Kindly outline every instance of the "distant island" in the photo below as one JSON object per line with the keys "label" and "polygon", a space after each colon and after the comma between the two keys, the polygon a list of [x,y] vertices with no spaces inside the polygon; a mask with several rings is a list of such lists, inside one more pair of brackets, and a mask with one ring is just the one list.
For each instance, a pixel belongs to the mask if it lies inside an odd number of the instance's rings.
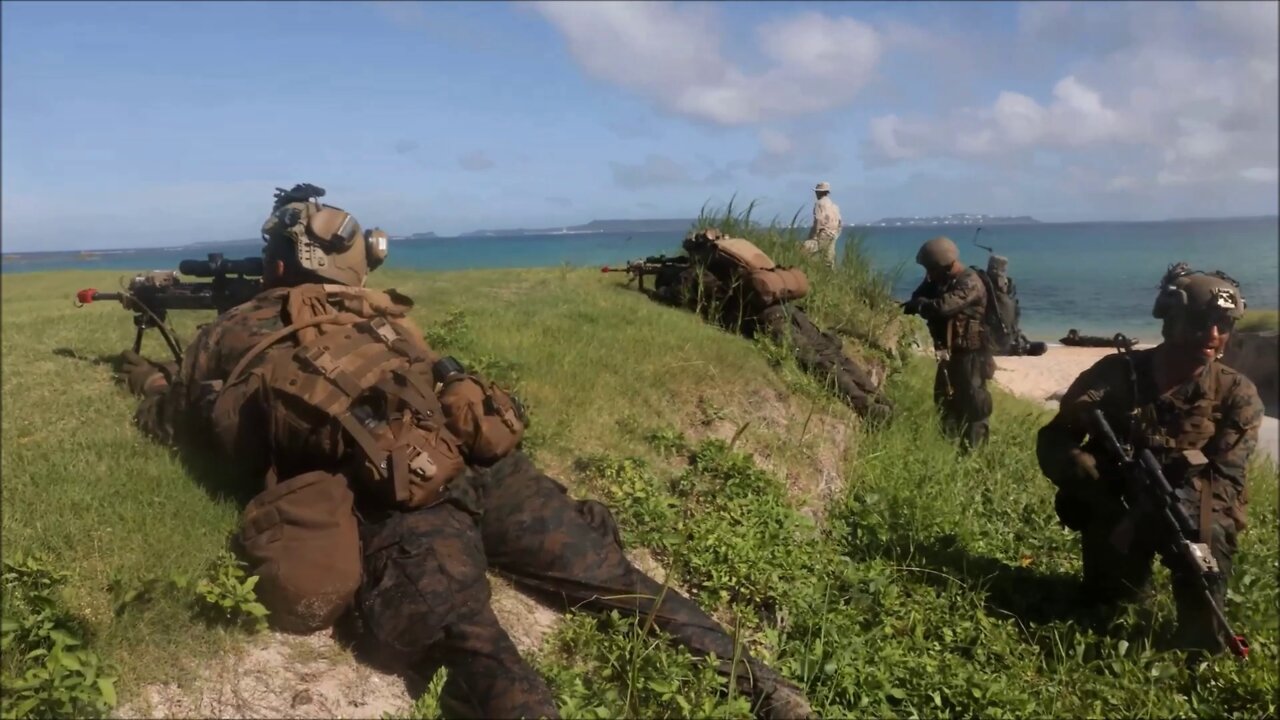
{"label": "distant island", "polygon": [[1010,225],[1041,224],[1041,222],[1029,216],[997,216],[982,214],[971,214],[955,213],[947,215],[935,216],[893,217],[883,218],[866,225],[876,227],[890,226],[969,225]]}
{"label": "distant island", "polygon": [[664,232],[686,233],[694,223],[694,219],[640,219],[632,220],[613,220],[593,220],[585,224],[580,225],[533,229],[525,228],[485,230],[477,230],[461,234],[459,237],[510,236],[560,234]]}
{"label": "distant island", "polygon": [[408,235],[392,236],[387,236],[390,241],[406,241],[428,240],[437,239],[439,236],[434,232],[421,232]]}

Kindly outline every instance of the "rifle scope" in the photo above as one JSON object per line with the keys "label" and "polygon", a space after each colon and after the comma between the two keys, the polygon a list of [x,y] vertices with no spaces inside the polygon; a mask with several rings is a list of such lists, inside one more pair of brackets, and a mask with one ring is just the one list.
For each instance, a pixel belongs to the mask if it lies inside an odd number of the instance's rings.
{"label": "rifle scope", "polygon": [[263,262],[261,257],[248,257],[236,260],[226,260],[221,253],[210,253],[207,260],[186,259],[179,262],[179,273],[204,278],[233,274],[256,277],[263,275]]}

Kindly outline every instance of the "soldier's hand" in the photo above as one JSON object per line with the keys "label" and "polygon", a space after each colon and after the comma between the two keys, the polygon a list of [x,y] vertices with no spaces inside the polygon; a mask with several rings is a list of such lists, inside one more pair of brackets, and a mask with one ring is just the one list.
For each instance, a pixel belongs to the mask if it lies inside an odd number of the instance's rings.
{"label": "soldier's hand", "polygon": [[147,396],[164,392],[169,386],[169,374],[174,369],[148,359],[130,350],[126,350],[121,355],[121,369],[117,377],[125,382],[133,394],[141,396]]}
{"label": "soldier's hand", "polygon": [[912,298],[902,304],[903,312],[908,315],[918,315],[923,301],[921,298]]}

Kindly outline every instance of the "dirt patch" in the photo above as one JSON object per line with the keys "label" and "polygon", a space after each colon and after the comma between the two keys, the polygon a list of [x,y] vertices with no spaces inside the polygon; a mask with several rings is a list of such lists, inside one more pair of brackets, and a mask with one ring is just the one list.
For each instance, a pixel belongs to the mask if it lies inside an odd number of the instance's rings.
{"label": "dirt patch", "polygon": [[405,713],[413,703],[401,678],[372,670],[357,661],[326,632],[305,636],[269,633],[250,641],[244,648],[213,663],[202,676],[183,686],[171,683],[144,687],[137,699],[116,709],[114,717],[192,718],[380,718],[386,713]]}

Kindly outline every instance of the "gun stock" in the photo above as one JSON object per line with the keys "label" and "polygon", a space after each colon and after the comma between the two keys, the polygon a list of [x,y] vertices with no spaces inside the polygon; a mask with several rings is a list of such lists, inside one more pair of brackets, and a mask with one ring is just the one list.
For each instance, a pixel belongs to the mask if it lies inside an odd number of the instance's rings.
{"label": "gun stock", "polygon": [[1233,631],[1222,608],[1213,597],[1209,582],[1222,582],[1220,569],[1208,545],[1190,540],[1196,536],[1196,527],[1179,502],[1158,461],[1148,448],[1139,451],[1136,458],[1124,449],[1100,409],[1094,408],[1091,412],[1094,434],[1123,473],[1122,495],[1126,505],[1131,509],[1142,508],[1152,511],[1162,532],[1166,553],[1174,563],[1181,565],[1180,571],[1196,583],[1197,591],[1208,605],[1230,652],[1241,660],[1246,660],[1250,649],[1247,639]]}

